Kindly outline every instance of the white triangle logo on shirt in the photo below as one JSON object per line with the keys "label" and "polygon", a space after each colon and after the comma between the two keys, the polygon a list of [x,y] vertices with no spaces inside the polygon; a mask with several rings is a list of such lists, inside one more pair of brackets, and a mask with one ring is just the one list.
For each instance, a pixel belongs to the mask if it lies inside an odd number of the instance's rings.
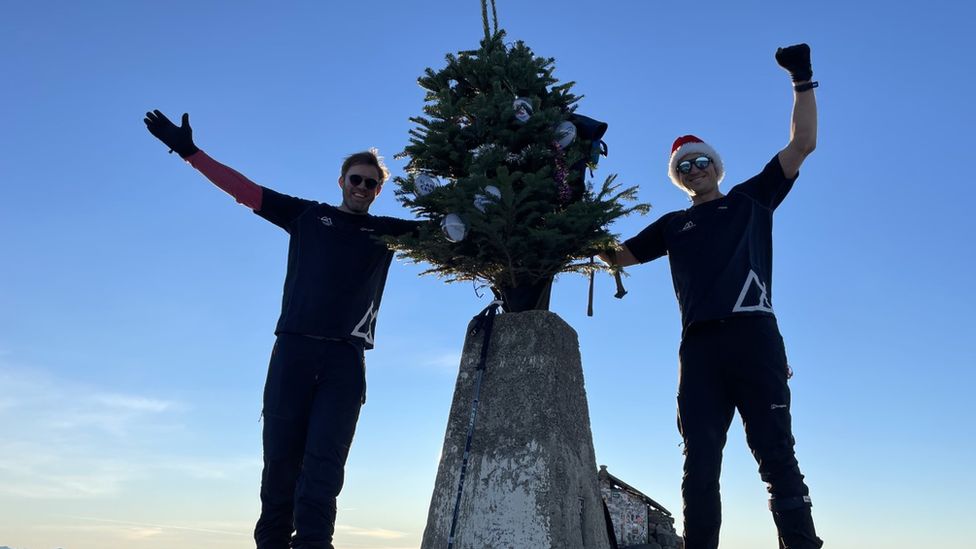
{"label": "white triangle logo on shirt", "polygon": [[[732,312],[750,312],[759,311],[772,313],[773,311],[769,298],[766,285],[760,279],[756,273],[751,268]],[[746,305],[745,302],[750,293],[755,294],[758,290],[758,299],[754,301],[750,300],[755,304]]]}
{"label": "white triangle logo on shirt", "polygon": [[373,345],[374,343],[373,335],[377,311],[374,307],[375,300],[371,303],[363,317],[350,334],[353,336],[363,338],[368,344]]}

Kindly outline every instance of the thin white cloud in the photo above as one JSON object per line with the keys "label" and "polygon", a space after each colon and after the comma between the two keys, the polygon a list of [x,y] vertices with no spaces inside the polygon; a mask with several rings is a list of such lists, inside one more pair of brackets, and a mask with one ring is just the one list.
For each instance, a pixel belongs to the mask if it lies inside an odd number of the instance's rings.
{"label": "thin white cloud", "polygon": [[363,528],[345,525],[336,525],[336,532],[353,536],[381,539],[399,539],[407,536],[407,533],[391,530],[379,528]]}
{"label": "thin white cloud", "polygon": [[153,466],[154,469],[171,471],[175,471],[184,476],[196,479],[211,480],[238,479],[245,475],[259,474],[264,463],[258,455],[254,457],[219,460],[194,459],[182,458],[171,458],[165,459]]}
{"label": "thin white cloud", "polygon": [[99,394],[92,397],[93,402],[104,406],[111,409],[124,411],[160,413],[178,407],[175,402],[134,395],[108,394]]}
{"label": "thin white cloud", "polygon": [[68,518],[84,521],[100,523],[111,525],[117,525],[125,527],[134,527],[146,531],[153,531],[154,535],[162,533],[168,530],[186,531],[210,534],[240,537],[251,537],[249,529],[253,527],[250,523],[237,525],[236,529],[230,529],[225,526],[223,529],[218,526],[208,527],[208,523],[190,524],[163,524],[149,523],[81,516],[70,516],[69,514]]}
{"label": "thin white cloud", "polygon": [[459,365],[461,360],[461,353],[458,351],[446,351],[427,356],[422,362],[425,366],[447,371],[457,371]]}
{"label": "thin white cloud", "polygon": [[14,368],[4,362],[0,362],[0,387],[5,388],[0,413],[14,421],[7,422],[9,426],[22,425],[22,431],[43,432],[48,429],[73,430],[93,427],[118,436],[126,435],[132,426],[148,415],[179,411],[186,408],[178,402],[139,394],[125,394],[108,392],[85,385],[60,379],[42,371]]}
{"label": "thin white cloud", "polygon": [[88,395],[80,394],[68,401],[57,413],[50,413],[46,425],[52,429],[73,430],[91,428],[103,431],[117,437],[124,437],[136,429],[143,429],[149,421],[157,420],[146,416],[161,416],[167,412],[176,412],[187,408],[178,402],[152,398],[136,395],[110,394],[101,393]]}
{"label": "thin white cloud", "polygon": [[[105,474],[90,473],[85,475],[61,475],[37,474],[27,479],[5,479],[0,492],[6,494],[29,500],[74,499],[86,499],[113,495],[119,492],[120,486],[125,479],[111,473]],[[0,473],[6,472],[0,466]]]}

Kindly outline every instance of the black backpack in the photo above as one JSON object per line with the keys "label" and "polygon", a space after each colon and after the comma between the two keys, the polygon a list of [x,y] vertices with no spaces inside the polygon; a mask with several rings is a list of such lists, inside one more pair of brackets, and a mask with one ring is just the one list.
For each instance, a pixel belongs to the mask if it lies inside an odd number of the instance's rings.
{"label": "black backpack", "polygon": [[577,139],[591,143],[591,150],[589,156],[575,163],[570,169],[578,173],[579,177],[573,186],[573,193],[572,202],[578,201],[582,196],[586,186],[585,180],[587,168],[594,169],[598,163],[601,156],[608,156],[608,147],[606,142],[602,139],[608,128],[608,124],[583,115],[574,113],[570,115],[569,120],[577,128]]}

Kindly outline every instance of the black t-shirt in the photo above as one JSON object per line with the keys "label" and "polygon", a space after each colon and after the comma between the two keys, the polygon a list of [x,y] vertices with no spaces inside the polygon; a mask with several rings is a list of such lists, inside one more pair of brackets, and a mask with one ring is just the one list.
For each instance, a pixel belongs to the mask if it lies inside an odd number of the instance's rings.
{"label": "black t-shirt", "polygon": [[283,292],[282,310],[275,333],[288,333],[348,340],[369,349],[373,348],[376,320],[390,264],[395,253],[376,237],[383,235],[399,235],[416,230],[419,222],[379,216],[350,214],[329,205],[285,195],[263,187],[261,209],[255,213],[287,231],[290,235],[287,272]]}
{"label": "black t-shirt", "polygon": [[664,215],[624,244],[641,263],[668,255],[684,329],[696,322],[725,318],[737,315],[773,315],[772,300],[772,213],[790,191],[796,178],[788,179],[784,174],[778,156],[774,156],[761,173],[734,187],[724,197]]}

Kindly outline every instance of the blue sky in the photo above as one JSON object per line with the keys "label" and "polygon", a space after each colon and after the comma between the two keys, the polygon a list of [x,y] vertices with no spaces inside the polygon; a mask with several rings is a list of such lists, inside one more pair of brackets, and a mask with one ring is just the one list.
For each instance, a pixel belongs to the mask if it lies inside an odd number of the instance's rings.
{"label": "blue sky", "polygon": [[[7,2],[0,20],[0,190],[0,544],[19,549],[225,548],[247,546],[258,509],[261,393],[284,274],[287,235],[234,203],[149,136],[140,120],[146,109],[190,113],[198,146],[257,181],[285,193],[336,203],[339,162],[348,153],[376,145],[398,174],[411,116],[420,113],[423,95],[415,79],[449,52],[475,47],[481,34],[479,2],[326,3],[202,2]],[[687,201],[665,177],[669,147],[675,136],[694,132],[719,149],[726,164],[726,187],[757,172],[787,140],[791,98],[788,77],[772,60],[777,45],[811,43],[820,112],[820,140],[792,193],[777,211],[775,233],[775,302],[793,368],[794,421],[800,464],[812,489],[819,532],[835,548],[965,547],[976,487],[974,427],[974,276],[972,156],[972,6],[959,2],[698,3],[499,2],[500,25],[540,54],[557,58],[557,78],[576,81],[583,113],[609,122],[610,154],[596,175],[620,174],[655,210],[613,227],[625,238]],[[422,267],[398,263],[391,271],[374,349],[368,354],[369,389],[341,496],[337,539],[343,548],[398,549],[420,545],[466,324],[486,303],[470,287],[417,276]],[[609,277],[597,279],[596,317],[585,317],[585,279],[566,275],[555,286],[552,309],[579,331],[597,461],[679,514],[681,458],[674,418],[679,320],[667,265],[662,261],[631,269],[626,299],[616,301]],[[764,489],[737,423],[730,434],[723,473],[723,548],[774,547]],[[373,213],[407,216],[388,188]]]}

